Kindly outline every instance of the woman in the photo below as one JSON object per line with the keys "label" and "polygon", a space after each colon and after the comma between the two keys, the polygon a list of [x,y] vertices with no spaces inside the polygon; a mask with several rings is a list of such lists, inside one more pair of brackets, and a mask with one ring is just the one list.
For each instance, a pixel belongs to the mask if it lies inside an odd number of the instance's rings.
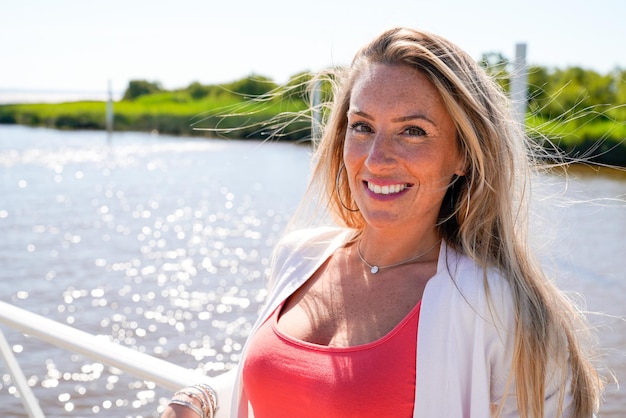
{"label": "woman", "polygon": [[439,36],[407,29],[394,29],[382,34],[358,53],[335,94],[334,106],[316,155],[311,196],[320,196],[337,223],[337,228],[311,228],[291,233],[278,245],[271,274],[269,299],[245,347],[240,367],[215,381],[215,393],[197,386],[176,395],[163,417],[212,416],[211,402],[220,401],[218,416],[248,417],[384,417],[591,417],[597,408],[602,385],[576,332],[585,324],[580,314],[544,276],[530,252],[525,234],[530,166],[523,135],[510,115],[507,100],[497,86],[467,54]]}

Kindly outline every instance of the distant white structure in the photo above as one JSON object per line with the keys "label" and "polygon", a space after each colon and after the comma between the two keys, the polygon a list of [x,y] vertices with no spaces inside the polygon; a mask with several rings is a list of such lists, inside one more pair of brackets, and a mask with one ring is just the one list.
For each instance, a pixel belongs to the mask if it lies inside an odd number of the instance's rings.
{"label": "distant white structure", "polygon": [[321,137],[321,129],[322,123],[321,118],[322,116],[320,107],[321,101],[321,83],[319,79],[315,81],[313,88],[311,101],[312,113],[311,140],[318,141]]}
{"label": "distant white structure", "polygon": [[106,107],[106,129],[109,134],[112,133],[114,124],[113,101],[112,84],[110,79],[108,85],[108,99]]}
{"label": "distant white structure", "polygon": [[525,43],[516,44],[514,66],[511,77],[510,92],[510,96],[512,103],[512,109],[514,118],[523,130],[525,126],[525,117],[527,105],[527,95],[528,73],[526,61],[526,55],[527,47]]}

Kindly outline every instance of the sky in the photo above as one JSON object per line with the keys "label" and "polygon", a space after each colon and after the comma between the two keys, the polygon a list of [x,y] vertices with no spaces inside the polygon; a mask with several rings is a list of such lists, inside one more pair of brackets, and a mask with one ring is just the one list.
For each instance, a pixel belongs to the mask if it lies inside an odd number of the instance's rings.
{"label": "sky", "polygon": [[626,1],[620,0],[381,0],[316,0],[304,3],[293,0],[106,0],[0,0],[0,102],[8,96],[35,96],[47,93],[105,94],[110,83],[116,95],[122,93],[132,79],[155,81],[169,89],[184,87],[195,81],[205,84],[226,83],[254,74],[268,77],[281,84],[300,71],[316,71],[332,66],[348,64],[358,49],[383,31],[395,26],[408,26],[437,33],[456,43],[478,60],[483,53],[499,52],[512,60],[516,43],[526,43],[528,64],[554,68],[578,66],[606,74],[617,67],[626,68],[626,23]]}

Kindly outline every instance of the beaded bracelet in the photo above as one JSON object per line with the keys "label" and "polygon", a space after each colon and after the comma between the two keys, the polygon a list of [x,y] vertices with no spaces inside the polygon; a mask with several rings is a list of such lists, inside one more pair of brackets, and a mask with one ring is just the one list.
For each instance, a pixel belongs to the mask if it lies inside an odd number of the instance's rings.
{"label": "beaded bracelet", "polygon": [[204,418],[210,416],[208,411],[209,401],[206,396],[202,393],[201,395],[192,390],[194,388],[186,388],[175,393],[174,397],[180,395],[184,395],[192,399],[197,399],[200,403],[200,408],[202,412],[201,418]]}
{"label": "beaded bracelet", "polygon": [[199,389],[204,395],[208,397],[211,407],[212,411],[210,417],[206,418],[213,418],[219,409],[217,395],[213,389],[208,384],[200,383],[193,386],[195,388]]}

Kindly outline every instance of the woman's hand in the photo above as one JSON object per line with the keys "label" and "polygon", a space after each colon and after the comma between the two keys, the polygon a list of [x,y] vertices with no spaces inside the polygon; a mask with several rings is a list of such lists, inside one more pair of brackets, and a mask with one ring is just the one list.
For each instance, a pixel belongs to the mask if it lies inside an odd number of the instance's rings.
{"label": "woman's hand", "polygon": [[217,396],[214,390],[208,384],[199,383],[176,392],[169,402],[165,410],[160,418],[214,418],[218,408],[217,403]]}
{"label": "woman's hand", "polygon": [[[166,408],[160,418],[202,418],[202,416],[199,417],[197,412],[190,408],[183,405],[175,404],[169,404]],[[201,405],[192,402],[195,401],[187,396],[187,401],[192,403],[199,408]],[[176,397],[179,398],[180,396]]]}

